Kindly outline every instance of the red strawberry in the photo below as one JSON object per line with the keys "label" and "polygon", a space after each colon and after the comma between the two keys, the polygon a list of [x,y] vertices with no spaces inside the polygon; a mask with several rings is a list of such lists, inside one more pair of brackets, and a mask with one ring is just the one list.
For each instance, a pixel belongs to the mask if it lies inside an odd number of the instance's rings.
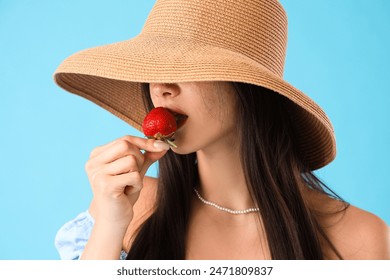
{"label": "red strawberry", "polygon": [[177,128],[176,120],[174,115],[166,109],[162,107],[158,107],[151,110],[147,115],[144,120],[142,125],[142,129],[145,135],[150,138],[164,141],[176,148],[178,147],[172,142],[172,138]]}

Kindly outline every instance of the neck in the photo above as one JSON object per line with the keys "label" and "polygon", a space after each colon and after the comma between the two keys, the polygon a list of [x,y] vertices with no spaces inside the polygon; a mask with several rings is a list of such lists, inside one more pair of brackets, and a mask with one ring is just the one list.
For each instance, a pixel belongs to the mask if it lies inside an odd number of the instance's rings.
{"label": "neck", "polygon": [[224,148],[218,147],[211,148],[209,146],[207,150],[199,150],[197,153],[199,178],[200,182],[199,191],[205,199],[213,202],[227,208],[241,210],[255,207],[250,196],[247,186],[239,154],[239,149],[236,147],[229,146]]}

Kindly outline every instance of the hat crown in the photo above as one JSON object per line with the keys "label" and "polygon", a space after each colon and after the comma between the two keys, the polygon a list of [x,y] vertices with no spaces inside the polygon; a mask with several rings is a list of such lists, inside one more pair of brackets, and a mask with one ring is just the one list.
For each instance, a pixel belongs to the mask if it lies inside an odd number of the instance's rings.
{"label": "hat crown", "polygon": [[287,16],[281,4],[276,0],[157,0],[142,30],[142,34],[154,34],[193,40],[230,50],[246,56],[260,64],[276,75],[282,77],[283,73],[287,42]]}

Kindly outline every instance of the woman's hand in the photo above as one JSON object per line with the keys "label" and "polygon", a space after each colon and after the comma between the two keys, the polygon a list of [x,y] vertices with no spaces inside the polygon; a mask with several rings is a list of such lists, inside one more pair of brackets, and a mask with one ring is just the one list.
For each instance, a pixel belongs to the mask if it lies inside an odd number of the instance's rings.
{"label": "woman's hand", "polygon": [[[122,230],[126,230],[133,217],[133,207],[139,196],[140,191],[143,186],[143,178],[150,165],[162,157],[169,149],[169,145],[161,141],[130,136],[125,136],[110,143],[96,148],[92,152],[88,161],[85,166],[94,196],[90,211],[96,223],[103,223],[107,226],[115,227]],[[142,149],[146,153],[141,153]]]}
{"label": "woman's hand", "polygon": [[[89,210],[95,221],[90,237],[80,259],[118,259],[122,248],[122,243],[128,227],[133,218],[133,207],[137,200],[143,185],[143,179],[148,168],[152,164],[163,156],[169,149],[169,145],[161,141],[153,140],[130,136],[125,136],[106,145],[97,148],[93,150],[85,167],[87,172],[94,196]],[[146,153],[141,153],[142,149]]]}

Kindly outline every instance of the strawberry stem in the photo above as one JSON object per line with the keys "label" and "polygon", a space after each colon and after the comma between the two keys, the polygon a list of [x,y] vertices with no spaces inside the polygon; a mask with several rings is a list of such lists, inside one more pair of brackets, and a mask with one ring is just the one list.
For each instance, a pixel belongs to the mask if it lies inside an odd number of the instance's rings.
{"label": "strawberry stem", "polygon": [[177,148],[177,145],[173,143],[173,142],[168,139],[165,139],[166,142],[172,147]]}

